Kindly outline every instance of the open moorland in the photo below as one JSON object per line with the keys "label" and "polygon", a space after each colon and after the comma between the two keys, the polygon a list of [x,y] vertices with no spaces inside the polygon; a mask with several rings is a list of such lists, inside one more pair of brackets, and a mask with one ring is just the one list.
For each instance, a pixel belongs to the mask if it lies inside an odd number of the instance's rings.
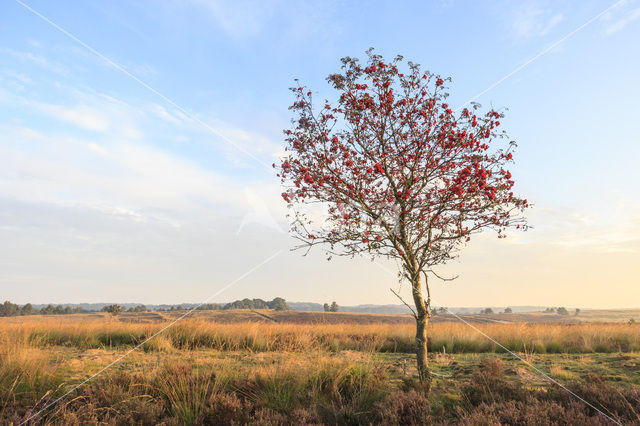
{"label": "open moorland", "polygon": [[[463,315],[477,330],[449,315],[435,316],[429,331],[430,364],[435,376],[433,391],[427,396],[415,378],[413,340],[415,331],[412,316],[394,315],[241,310],[196,312],[144,343],[184,313],[178,312],[124,313],[115,317],[104,313],[53,316],[29,316],[0,319],[0,424],[21,424],[72,389],[71,393],[27,423],[34,424],[352,424],[605,424],[609,423],[640,424],[640,325],[627,323],[639,311],[584,311],[578,317],[538,314]],[[527,362],[563,385],[575,395],[543,378]],[[74,387],[117,360],[113,366],[74,391]],[[478,331],[494,339],[525,361],[518,360]],[[137,345],[138,350],[119,360]]]}

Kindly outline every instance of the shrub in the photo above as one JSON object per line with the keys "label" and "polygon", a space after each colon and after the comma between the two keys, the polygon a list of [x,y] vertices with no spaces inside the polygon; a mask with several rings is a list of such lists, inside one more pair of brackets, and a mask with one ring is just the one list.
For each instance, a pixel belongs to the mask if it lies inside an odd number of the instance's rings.
{"label": "shrub", "polygon": [[[592,404],[600,410],[617,419],[622,423],[640,422],[640,389],[633,387],[619,390],[605,382],[600,375],[588,374],[584,381],[568,383],[567,386],[573,392]],[[544,395],[545,399],[555,401],[567,405],[575,401],[575,397],[564,390],[556,387],[551,389]],[[588,408],[589,415],[595,416],[598,414],[594,409]]]}
{"label": "shrub", "polygon": [[198,414],[196,424],[222,424],[226,425],[241,424],[245,424],[249,422],[251,418],[251,407],[244,403],[235,393],[223,392],[219,392],[211,398]]}
{"label": "shrub", "polygon": [[503,376],[503,363],[501,359],[497,358],[488,358],[483,361],[470,382],[462,387],[463,398],[472,406],[477,406],[483,403],[487,404],[512,400],[522,400],[526,397],[523,389],[505,380]]}
{"label": "shrub", "polygon": [[605,418],[598,416],[589,416],[581,404],[574,401],[569,406],[565,407],[553,402],[543,402],[533,399],[525,402],[519,401],[511,401],[487,404],[483,403],[471,411],[462,414],[457,423],[464,426],[489,425],[570,425],[574,424],[585,425],[599,425],[606,424]]}
{"label": "shrub", "polygon": [[428,423],[430,418],[430,406],[429,401],[424,393],[413,390],[406,392],[395,392],[388,395],[382,400],[376,403],[374,407],[378,417],[378,421],[382,424],[389,425],[415,425]]}

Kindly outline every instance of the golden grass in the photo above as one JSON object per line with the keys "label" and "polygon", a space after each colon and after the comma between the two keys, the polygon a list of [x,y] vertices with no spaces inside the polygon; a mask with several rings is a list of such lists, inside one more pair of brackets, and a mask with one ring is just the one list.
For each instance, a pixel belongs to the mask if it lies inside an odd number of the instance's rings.
{"label": "golden grass", "polygon": [[[413,352],[414,325],[408,324],[319,324],[311,325],[246,322],[226,324],[194,319],[184,319],[144,345],[144,351],[170,351],[184,349],[208,348],[223,351],[239,351],[248,350],[256,352],[273,351],[297,352],[312,350],[334,351],[349,350],[372,352]],[[640,352],[640,327],[622,324],[580,323],[576,324],[477,324],[477,328],[499,342],[510,350],[528,354],[549,353]],[[38,348],[50,346],[65,346],[83,349],[102,348],[114,348],[139,344],[168,324],[166,323],[136,324],[104,320],[80,323],[44,321],[31,321],[23,324],[0,323],[0,343],[4,346],[20,345]],[[429,329],[430,350],[437,352],[457,353],[501,352],[501,348],[463,323],[433,323]]]}

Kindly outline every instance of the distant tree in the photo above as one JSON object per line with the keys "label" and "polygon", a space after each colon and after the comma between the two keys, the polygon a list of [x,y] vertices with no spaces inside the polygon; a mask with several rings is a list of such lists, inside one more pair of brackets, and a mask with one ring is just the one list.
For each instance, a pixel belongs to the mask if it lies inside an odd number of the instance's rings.
{"label": "distant tree", "polygon": [[205,304],[198,307],[197,310],[207,311],[208,310],[217,310],[221,309],[221,306],[217,304],[207,303],[209,304]]}
{"label": "distant tree", "polygon": [[339,307],[337,303],[334,301],[329,308],[330,312],[337,312],[339,311]]}
{"label": "distant tree", "polygon": [[325,313],[326,312],[330,312],[330,305],[328,303],[324,303],[323,308]]}
{"label": "distant tree", "polygon": [[559,307],[556,312],[557,312],[558,315],[569,315],[569,314],[568,310],[564,307]]}
{"label": "distant tree", "polygon": [[580,308],[576,308],[575,311],[575,316],[578,316],[580,314],[581,310]]}
{"label": "distant tree", "polygon": [[[285,300],[281,297],[277,297],[268,302],[258,298],[251,299],[247,298],[241,300],[237,300],[233,302],[227,304],[221,308],[226,310],[231,309],[263,309],[286,310],[290,309]],[[218,305],[215,309],[221,309]]]}
{"label": "distant tree", "polygon": [[64,309],[63,313],[66,314],[72,314],[73,312],[72,308],[70,306],[66,306]]}
{"label": "distant tree", "polygon": [[55,309],[53,305],[50,304],[40,310],[40,313],[44,315],[50,315],[54,314],[54,311]]}
{"label": "distant tree", "polygon": [[56,305],[53,313],[59,315],[64,313],[64,309],[62,305]]}
{"label": "distant tree", "polygon": [[629,325],[634,325],[636,324],[636,320],[633,318],[631,318],[628,322]]}
{"label": "distant tree", "polygon": [[441,314],[445,314],[446,313],[448,309],[445,307],[440,307],[439,309],[439,313]]}
{"label": "distant tree", "polygon": [[286,302],[285,299],[279,297],[275,297],[270,303],[269,301],[269,307],[272,309],[280,311],[283,310],[289,310],[289,307]]}
{"label": "distant tree", "polygon": [[114,304],[113,305],[105,306],[107,307],[103,308],[104,311],[109,313],[113,316],[116,316],[120,314],[123,310],[123,309],[120,305]]}
{"label": "distant tree", "polygon": [[0,304],[0,316],[15,316],[19,314],[20,312],[18,305],[14,304],[9,301],[5,301],[1,306]]}
{"label": "distant tree", "polygon": [[183,306],[182,305],[178,305],[176,308],[176,310],[181,311],[183,310]]}
{"label": "distant tree", "polygon": [[503,313],[508,314],[509,314],[513,313],[512,308],[508,307],[506,308],[505,308]]}
{"label": "distant tree", "polygon": [[554,308],[548,307],[550,308],[546,308],[543,312],[544,313],[556,313],[556,309]]}
{"label": "distant tree", "polygon": [[486,308],[480,311],[481,314],[494,314],[494,312],[492,308]]}
{"label": "distant tree", "polygon": [[35,310],[32,304],[28,303],[21,308],[21,315],[33,315],[35,311]]}

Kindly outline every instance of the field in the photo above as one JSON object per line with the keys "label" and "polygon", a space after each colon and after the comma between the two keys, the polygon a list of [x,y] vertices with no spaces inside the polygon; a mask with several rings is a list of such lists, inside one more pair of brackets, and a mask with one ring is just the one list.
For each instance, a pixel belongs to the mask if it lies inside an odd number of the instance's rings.
{"label": "field", "polygon": [[[78,384],[120,358],[138,344],[142,346],[44,412],[32,424],[366,424],[373,423],[396,424],[607,424],[608,416],[623,424],[640,424],[640,325],[626,323],[637,311],[586,312],[566,319],[544,314],[464,315],[467,321],[593,405],[589,407],[567,391],[551,383],[472,328],[447,316],[435,317],[429,332],[430,365],[434,373],[434,386],[428,397],[415,379],[412,317],[400,315],[253,311],[196,312],[146,343],[141,344],[182,314],[178,312],[123,314],[115,318],[105,314],[88,314],[2,318],[0,322],[0,424],[21,423]],[[612,322],[593,322],[595,318]]]}

